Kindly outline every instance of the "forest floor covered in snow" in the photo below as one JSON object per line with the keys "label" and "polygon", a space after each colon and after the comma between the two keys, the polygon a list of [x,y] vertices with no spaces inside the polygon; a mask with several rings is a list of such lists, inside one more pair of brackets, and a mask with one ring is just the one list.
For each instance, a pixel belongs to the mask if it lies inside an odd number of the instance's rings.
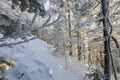
{"label": "forest floor covered in snow", "polygon": [[[29,41],[29,42],[14,46],[10,47],[12,48],[6,47],[4,47],[0,48],[0,56],[3,57],[8,57],[12,60],[16,62],[16,67],[13,68],[7,71],[6,78],[9,80],[83,80],[83,79],[85,76],[85,72],[87,69],[87,67],[78,61],[72,60],[67,62],[67,68],[66,66],[66,62],[64,58],[65,57],[58,56],[54,56],[52,52],[54,51],[48,47],[50,46],[50,45],[43,41],[38,39],[34,39],[36,40]],[[8,39],[7,42],[14,42],[18,40]]]}

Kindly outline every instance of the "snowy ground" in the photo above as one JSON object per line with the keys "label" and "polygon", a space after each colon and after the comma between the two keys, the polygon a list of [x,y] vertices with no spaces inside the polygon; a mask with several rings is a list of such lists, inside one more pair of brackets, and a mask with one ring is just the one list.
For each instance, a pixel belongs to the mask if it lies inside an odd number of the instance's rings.
{"label": "snowy ground", "polygon": [[[37,39],[32,41],[31,41],[27,43],[22,44],[15,46],[12,48],[8,48],[6,47],[0,48],[0,56],[6,56],[13,60],[17,63],[17,65],[16,67],[9,70],[6,77],[7,77],[8,80],[83,80],[84,76],[85,78],[84,72],[85,74],[85,69],[86,69],[84,65],[82,65],[82,63],[75,61],[68,61],[68,66],[66,70],[66,64],[64,58],[65,57],[59,57],[53,56],[52,52],[53,51],[49,49],[49,45],[45,42],[41,40]],[[11,39],[10,43],[12,41]]]}

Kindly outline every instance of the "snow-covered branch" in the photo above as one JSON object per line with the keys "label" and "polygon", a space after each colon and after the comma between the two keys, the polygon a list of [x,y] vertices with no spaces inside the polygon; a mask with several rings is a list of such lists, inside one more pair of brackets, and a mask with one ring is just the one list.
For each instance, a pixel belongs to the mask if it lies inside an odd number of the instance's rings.
{"label": "snow-covered branch", "polygon": [[[53,16],[49,13],[48,19],[45,21],[41,27],[31,27],[33,24],[34,21],[33,20],[30,26],[30,27],[28,27],[27,29],[20,32],[16,34],[9,36],[4,37],[4,39],[11,38],[17,38],[25,34],[27,34],[31,33],[31,31],[37,30],[42,28],[47,27],[51,25],[53,25],[60,20],[61,16],[61,13],[60,12],[56,12],[56,13],[60,13],[59,14],[57,18],[57,19],[50,23],[49,23],[52,17]],[[35,18],[32,19],[35,20]],[[2,39],[3,39],[3,38],[2,37]]]}
{"label": "snow-covered branch", "polygon": [[31,41],[32,40],[37,39],[39,37],[34,37],[28,40],[21,41],[14,43],[8,43],[10,44],[6,43],[0,44],[0,47],[5,47],[12,46],[20,44]]}

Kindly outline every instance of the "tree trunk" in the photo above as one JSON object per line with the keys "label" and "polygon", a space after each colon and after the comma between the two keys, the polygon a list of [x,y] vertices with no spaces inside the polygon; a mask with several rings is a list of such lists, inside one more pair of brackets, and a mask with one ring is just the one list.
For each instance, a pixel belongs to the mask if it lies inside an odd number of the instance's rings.
{"label": "tree trunk", "polygon": [[78,60],[81,60],[81,52],[80,39],[80,34],[78,30],[77,33],[77,39],[78,43],[77,43],[78,55]]}
{"label": "tree trunk", "polygon": [[102,23],[103,21],[103,35],[106,40],[104,42],[104,55],[105,53],[104,60],[104,71],[105,77],[106,79],[104,80],[110,80],[111,79],[110,70],[110,53],[109,49],[110,43],[109,44],[110,40],[111,39],[109,39],[107,31],[109,26],[107,23],[107,20],[109,15],[108,10],[107,10],[109,6],[108,7],[109,3],[109,0],[101,0],[102,4],[101,2],[103,16],[104,17]]}
{"label": "tree trunk", "polygon": [[69,7],[68,12],[68,20],[69,32],[70,43],[68,44],[70,45],[69,48],[70,48],[69,55],[72,56],[73,56],[72,47],[72,43],[71,38],[72,40],[71,29],[71,17],[70,6],[70,2],[68,2],[68,9]]}

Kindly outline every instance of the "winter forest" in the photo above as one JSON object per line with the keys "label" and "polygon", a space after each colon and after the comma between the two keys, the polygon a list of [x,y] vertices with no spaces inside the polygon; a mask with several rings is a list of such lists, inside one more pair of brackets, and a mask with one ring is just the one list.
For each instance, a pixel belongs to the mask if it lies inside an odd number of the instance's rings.
{"label": "winter forest", "polygon": [[120,0],[0,0],[0,80],[120,80],[120,22]]}

